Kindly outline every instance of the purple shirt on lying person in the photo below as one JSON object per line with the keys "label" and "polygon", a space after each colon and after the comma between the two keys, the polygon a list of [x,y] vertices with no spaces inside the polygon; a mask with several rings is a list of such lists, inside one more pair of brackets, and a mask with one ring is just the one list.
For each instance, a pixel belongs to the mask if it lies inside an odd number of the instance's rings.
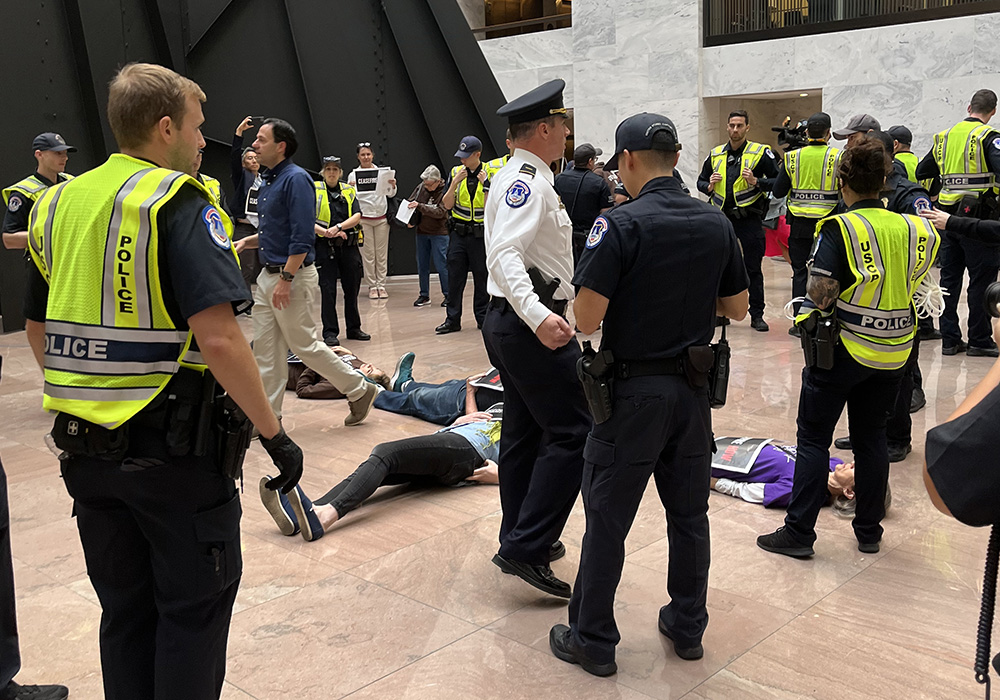
{"label": "purple shirt on lying person", "polygon": [[[717,480],[713,488],[718,491],[754,503],[761,503],[766,507],[786,507],[789,501],[793,482],[796,449],[794,445],[772,444],[769,440],[749,438],[726,438],[716,438],[717,451],[712,458],[711,476]],[[844,461],[831,457],[829,467],[832,472]]]}

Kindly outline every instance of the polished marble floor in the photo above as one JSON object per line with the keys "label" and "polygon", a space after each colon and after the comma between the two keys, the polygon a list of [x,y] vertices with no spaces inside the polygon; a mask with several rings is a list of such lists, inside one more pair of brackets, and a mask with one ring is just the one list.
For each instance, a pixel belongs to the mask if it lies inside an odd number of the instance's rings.
{"label": "polished marble floor", "polygon": [[[667,556],[664,516],[652,489],[647,492],[629,539],[616,613],[622,635],[616,677],[599,680],[550,656],[547,630],[566,618],[566,606],[501,573],[490,563],[500,522],[497,487],[480,486],[420,492],[399,487],[379,495],[316,543],[280,536],[256,496],[256,482],[268,470],[264,453],[256,444],[247,459],[243,525],[244,575],[231,628],[226,700],[376,698],[717,699],[982,698],[971,672],[986,531],[966,528],[933,510],[921,484],[924,432],[945,418],[992,364],[988,358],[941,357],[939,344],[927,343],[921,353],[928,405],[914,416],[914,453],[891,469],[892,500],[881,554],[859,554],[849,523],[824,510],[814,559],[800,562],[762,552],[753,539],[779,525],[783,514],[715,493],[710,497],[713,555],[705,658],[694,663],[679,660],[656,630],[656,611],[664,603]],[[97,635],[100,614],[54,459],[42,442],[51,421],[40,411],[40,378],[22,333],[0,336],[4,375],[0,390],[0,451],[8,474],[23,663],[22,682],[65,682],[76,700],[102,697]],[[802,355],[779,309],[789,295],[788,267],[779,261],[766,260],[769,334],[755,333],[745,321],[729,334],[735,351],[729,405],[713,414],[716,434],[768,436],[792,441]],[[487,366],[481,338],[467,317],[465,331],[441,337],[432,330],[445,316],[437,305],[414,309],[415,279],[395,279],[388,285],[389,300],[360,302],[370,343],[347,342],[362,358],[388,368],[403,351],[416,351],[415,377],[428,382],[466,376]],[[305,490],[317,495],[353,470],[376,442],[431,432],[433,426],[375,410],[363,426],[344,428],[345,401],[302,401],[288,394],[284,425],[306,452]],[[578,504],[564,534],[569,556],[553,565],[558,576],[573,581],[585,524]]]}

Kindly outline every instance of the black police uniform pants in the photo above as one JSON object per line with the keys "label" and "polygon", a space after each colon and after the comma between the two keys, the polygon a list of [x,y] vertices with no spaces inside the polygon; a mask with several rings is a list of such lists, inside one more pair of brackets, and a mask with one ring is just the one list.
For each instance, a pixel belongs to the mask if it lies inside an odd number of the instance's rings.
{"label": "black police uniform pants", "polygon": [[920,378],[918,362],[920,339],[915,335],[911,352],[903,371],[895,401],[886,425],[887,445],[897,447],[905,447],[911,443],[912,421],[910,411],[910,407],[914,390],[920,387]]}
{"label": "black police uniform pants", "polygon": [[[361,330],[361,321],[358,300],[363,274],[363,264],[359,246],[345,246],[333,249],[329,255],[317,260],[319,283],[321,294],[321,314],[324,341],[339,337],[340,329],[337,311],[337,282],[339,278],[344,295],[344,304],[345,326],[348,333]],[[317,241],[317,247],[327,245],[324,241]]]}
{"label": "black police uniform pants", "polygon": [[866,367],[855,361],[841,345],[836,350],[834,368],[827,370],[811,367],[804,368],[798,409],[797,449],[792,492],[785,521],[788,532],[805,546],[816,541],[815,524],[820,510],[828,498],[829,452],[834,430],[846,404],[855,463],[856,514],[852,525],[860,543],[880,542],[883,530],[880,523],[885,513],[884,504],[889,472],[886,431],[886,420],[895,400],[904,370],[879,370]]}
{"label": "black police uniform pants", "polygon": [[[261,266],[258,249],[248,249],[239,254],[239,258],[242,276],[246,284],[248,290],[253,288],[250,286],[255,283],[258,276],[261,270]],[[236,222],[234,230],[233,240],[237,241],[241,239],[257,233],[256,229],[249,223]]]}
{"label": "black police uniform pants", "polygon": [[[991,322],[984,303],[986,289],[990,283],[996,281],[1000,264],[1000,248],[987,245],[946,231],[942,233],[940,249],[941,268],[940,285],[948,291],[940,324],[943,347],[955,346],[962,341],[962,332],[959,324],[958,309],[963,283],[964,274],[967,268],[969,275],[968,300],[968,346],[983,348],[993,347]],[[947,207],[951,211],[958,207]]]}
{"label": "black police uniform pants", "polygon": [[313,502],[317,505],[333,505],[340,518],[357,508],[381,486],[415,483],[428,485],[455,484],[471,476],[475,470],[484,464],[483,458],[467,439],[454,433],[446,432],[397,440],[376,445],[368,459],[351,474],[320,498]]}
{"label": "black police uniform pants", "polygon": [[[786,217],[790,230],[788,243],[789,253],[793,274],[792,283],[792,298],[806,297],[807,290],[808,274],[807,265],[814,242],[815,227],[818,219],[812,219],[795,216],[789,213]],[[796,303],[794,308],[797,314],[800,304]]]}
{"label": "black police uniform pants", "polygon": [[614,618],[614,600],[625,557],[624,544],[651,474],[666,514],[669,551],[667,590],[671,600],[660,618],[680,647],[699,644],[708,622],[706,603],[710,557],[708,508],[712,438],[710,410],[706,388],[693,389],[682,375],[616,379],[613,418],[592,428],[585,447],[582,490],[586,522],[579,570],[569,607],[569,621],[576,645],[591,659],[599,663],[611,662],[620,637]]}
{"label": "black police uniform pants", "polygon": [[77,456],[61,461],[63,479],[72,498],[90,579],[102,605],[100,639],[105,700],[215,700],[220,697],[225,673],[226,649],[230,620],[242,570],[239,528],[241,509],[233,480],[224,478],[210,460],[189,458],[168,460],[131,458],[119,463]]}
{"label": "black police uniform pants", "polygon": [[0,461],[0,691],[6,688],[20,670],[19,644],[16,617],[15,593],[10,531],[10,519],[6,473]]}
{"label": "black police uniform pants", "polygon": [[463,297],[469,272],[472,272],[474,288],[473,307],[477,325],[482,328],[489,299],[487,288],[486,248],[484,238],[471,235],[462,236],[452,232],[449,236],[449,246],[447,256],[447,263],[449,284],[447,320],[460,326],[463,312]]}
{"label": "black police uniform pants", "polygon": [[765,235],[762,220],[758,217],[753,216],[741,219],[730,218],[741,246],[745,266],[749,280],[749,311],[752,318],[763,317],[765,305],[764,294],[764,282],[762,266],[766,245]]}
{"label": "black police uniform pants", "polygon": [[504,417],[501,433],[499,468],[502,515],[499,553],[504,557],[534,565],[549,565],[549,548],[560,536],[579,492],[583,466],[583,448],[592,422],[575,368],[582,351],[575,338],[556,351],[548,350],[509,306],[501,310],[492,302],[487,312],[483,332],[489,360],[499,370],[504,390]]}

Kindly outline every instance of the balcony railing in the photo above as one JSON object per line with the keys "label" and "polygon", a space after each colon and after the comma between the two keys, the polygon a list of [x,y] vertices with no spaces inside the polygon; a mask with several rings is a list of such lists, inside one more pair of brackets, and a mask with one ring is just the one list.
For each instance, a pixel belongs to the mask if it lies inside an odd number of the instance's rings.
{"label": "balcony railing", "polygon": [[568,13],[538,17],[530,19],[491,25],[472,29],[477,39],[490,39],[499,37],[516,35],[567,27],[571,26],[572,20],[572,15]]}
{"label": "balcony railing", "polygon": [[704,0],[704,46],[712,46],[920,21],[1000,11],[1000,0]]}

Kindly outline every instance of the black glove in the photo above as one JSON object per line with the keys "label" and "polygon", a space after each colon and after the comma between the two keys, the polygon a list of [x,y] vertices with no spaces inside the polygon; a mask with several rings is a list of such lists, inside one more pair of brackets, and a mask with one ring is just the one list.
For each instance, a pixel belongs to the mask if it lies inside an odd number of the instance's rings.
{"label": "black glove", "polygon": [[294,488],[301,478],[303,471],[303,452],[287,435],[283,429],[275,437],[268,439],[260,436],[260,442],[280,471],[280,476],[272,479],[265,484],[268,489],[275,490],[281,488],[283,493],[287,494]]}

